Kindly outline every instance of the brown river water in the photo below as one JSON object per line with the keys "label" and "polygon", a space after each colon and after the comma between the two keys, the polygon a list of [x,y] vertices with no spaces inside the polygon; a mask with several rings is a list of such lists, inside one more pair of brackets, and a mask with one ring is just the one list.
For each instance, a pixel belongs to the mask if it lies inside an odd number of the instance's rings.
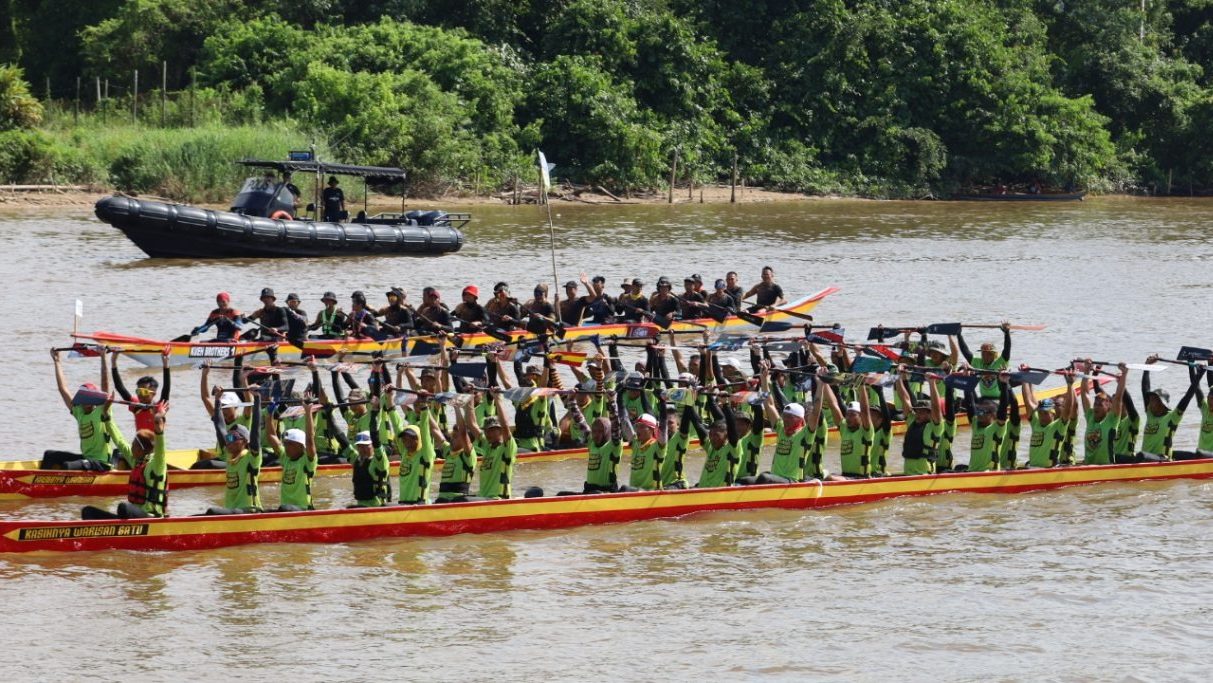
{"label": "brown river water", "polygon": [[[0,558],[0,589],[10,653],[0,665],[0,680],[452,680],[878,680],[1209,680],[1213,638],[1213,483],[1174,482],[1090,487],[1019,496],[972,495],[911,499],[813,512],[759,511],[547,532],[374,541],[340,546],[280,545],[178,553],[107,553]],[[1140,362],[1147,354],[1212,344],[1213,246],[1210,202],[1101,199],[1063,206],[831,201],[736,205],[554,206],[559,279],[602,273],[613,286],[624,277],[716,277],[737,269],[748,286],[768,263],[790,297],[834,285],[843,288],[814,311],[819,321],[842,322],[861,339],[869,326],[957,321],[1043,323],[1047,331],[1015,335],[1012,360],[1056,368],[1077,355]],[[0,215],[0,264],[8,322],[7,371],[0,373],[2,459],[32,458],[48,447],[75,448],[73,423],[58,401],[47,348],[67,344],[75,298],[85,301],[81,330],[107,330],[168,339],[202,322],[217,290],[232,291],[237,308],[253,309],[262,286],[299,293],[313,315],[323,290],[381,292],[400,284],[414,301],[423,285],[434,284],[452,301],[464,284],[509,281],[518,296],[551,277],[546,220],[534,207],[477,207],[463,252],[441,258],[207,262],[153,261],[87,212]],[[175,373],[169,447],[193,446],[213,440],[198,395],[196,369]],[[0,502],[0,517],[71,519],[82,504],[113,505],[111,500],[70,499],[30,503]],[[583,462],[521,465],[516,480],[553,490],[580,485]],[[222,499],[218,489],[174,492],[172,510],[192,514]],[[317,507],[346,505],[350,498],[347,481],[317,480]],[[96,380],[96,360],[65,361],[70,383]],[[1193,406],[1175,439],[1180,448],[1193,448],[1199,419]],[[1188,380],[1176,367],[1155,379],[1178,399]],[[702,460],[692,455],[687,468],[694,478]]]}

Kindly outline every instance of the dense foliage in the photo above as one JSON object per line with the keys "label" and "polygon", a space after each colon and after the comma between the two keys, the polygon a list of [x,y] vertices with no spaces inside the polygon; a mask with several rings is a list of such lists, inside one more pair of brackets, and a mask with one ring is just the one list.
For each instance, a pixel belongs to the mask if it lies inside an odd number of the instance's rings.
{"label": "dense foliage", "polygon": [[[142,125],[178,128],[201,125],[222,136],[225,125],[276,126],[278,140],[316,141],[344,160],[405,166],[414,191],[508,186],[515,177],[532,178],[532,152],[542,147],[562,177],[624,190],[659,187],[668,182],[672,155],[680,156],[680,179],[727,179],[735,153],[748,180],[790,190],[906,197],[992,184],[1039,182],[1057,187],[1186,193],[1213,190],[1213,163],[1206,128],[1213,120],[1213,0],[1152,0],[1144,4],[1120,0],[556,0],[300,0],[280,5],[224,0],[0,0],[0,60],[22,66],[33,88],[0,68],[0,130],[38,123],[5,124],[9,100],[49,91],[60,106],[60,124],[23,135],[23,152],[0,153],[0,175],[36,175],[38,149],[79,147],[61,139],[97,123],[63,125],[62,113],[74,98],[77,78],[113,81],[117,111],[133,72],[158,89],[165,61],[172,101]],[[169,171],[149,162],[136,173],[103,155],[79,170],[121,184]],[[197,99],[221,103],[200,123]]]}

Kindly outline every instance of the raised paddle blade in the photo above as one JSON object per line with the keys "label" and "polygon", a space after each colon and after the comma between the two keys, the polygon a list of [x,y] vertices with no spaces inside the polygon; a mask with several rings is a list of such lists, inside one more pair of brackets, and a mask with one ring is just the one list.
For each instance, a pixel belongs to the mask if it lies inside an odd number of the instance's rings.
{"label": "raised paddle blade", "polygon": [[1164,371],[1170,367],[1166,365],[1130,363],[1125,365],[1127,369],[1145,372],[1159,372]]}
{"label": "raised paddle blade", "polygon": [[452,364],[449,369],[449,375],[456,377],[461,377],[469,379],[484,379],[487,374],[487,362],[458,362]]}
{"label": "raised paddle blade", "polygon": [[979,377],[971,375],[954,375],[947,376],[944,380],[945,387],[955,390],[966,392],[975,390],[980,381]]}
{"label": "raised paddle blade", "polygon": [[884,358],[892,362],[900,362],[902,357],[900,351],[885,345],[871,345],[863,348],[862,350],[864,353]]}
{"label": "raised paddle blade", "polygon": [[1213,350],[1196,347],[1182,346],[1176,358],[1182,361],[1204,361],[1213,358]]}
{"label": "raised paddle blade", "polygon": [[707,309],[707,315],[717,323],[724,323],[727,319],[730,313],[730,310],[718,305],[708,304]]}
{"label": "raised paddle blade", "polygon": [[512,403],[520,403],[525,401],[535,392],[535,387],[515,387],[501,392],[501,396]]}
{"label": "raised paddle blade", "polygon": [[192,339],[192,335],[188,334],[184,334],[186,335],[181,335],[170,340],[171,342],[178,343],[183,343],[188,342]]}
{"label": "raised paddle blade", "polygon": [[431,356],[439,353],[441,349],[441,344],[430,342],[418,339],[413,342],[408,354],[410,356]]}
{"label": "raised paddle blade", "polygon": [[721,335],[717,340],[708,345],[708,349],[712,350],[727,351],[736,351],[744,348],[751,338],[749,335],[735,334],[726,333]]}
{"label": "raised paddle blade", "polygon": [[797,340],[778,340],[766,343],[764,346],[768,351],[776,353],[789,353],[797,351],[800,347],[800,342]]}
{"label": "raised paddle blade", "polygon": [[867,356],[859,356],[853,361],[851,370],[856,373],[882,373],[887,371],[892,367],[892,363],[887,359],[879,357]]}
{"label": "raised paddle blade", "polygon": [[928,334],[944,335],[949,336],[955,336],[960,334],[962,327],[961,323],[936,323],[928,326],[926,330]]}
{"label": "raised paddle blade", "polygon": [[1014,385],[1029,384],[1034,385],[1039,385],[1047,379],[1050,373],[1043,370],[1029,370],[1010,373],[1010,382]]}
{"label": "raised paddle blade", "polygon": [[811,342],[817,344],[841,344],[845,340],[841,330],[835,330],[831,329],[814,332],[808,335],[807,339]]}
{"label": "raised paddle blade", "polygon": [[503,342],[512,342],[512,337],[500,328],[490,326],[483,329],[484,333],[493,338]]}

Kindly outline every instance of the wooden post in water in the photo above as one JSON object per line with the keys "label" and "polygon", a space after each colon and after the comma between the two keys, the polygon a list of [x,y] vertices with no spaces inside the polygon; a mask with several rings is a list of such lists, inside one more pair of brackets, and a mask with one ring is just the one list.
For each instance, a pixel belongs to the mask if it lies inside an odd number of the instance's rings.
{"label": "wooden post in water", "polygon": [[675,147],[673,158],[670,179],[670,184],[668,194],[668,203],[672,204],[674,200],[675,183],[679,157],[679,150]]}
{"label": "wooden post in water", "polygon": [[161,126],[162,128],[166,126],[167,107],[167,60],[162,60],[162,75],[161,102],[162,106],[161,115]]}
{"label": "wooden post in water", "polygon": [[138,71],[136,68],[133,72],[132,101],[132,125],[138,124],[137,123],[138,81]]}
{"label": "wooden post in water", "polygon": [[736,191],[738,171],[738,159],[736,151],[734,150],[732,162],[731,187],[730,198],[730,203],[736,203]]}

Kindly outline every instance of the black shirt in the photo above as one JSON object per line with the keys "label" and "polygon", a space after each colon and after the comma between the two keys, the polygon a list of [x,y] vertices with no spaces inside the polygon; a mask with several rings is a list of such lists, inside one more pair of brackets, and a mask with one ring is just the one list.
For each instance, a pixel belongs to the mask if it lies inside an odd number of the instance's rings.
{"label": "black shirt", "polygon": [[776,283],[769,284],[761,283],[756,287],[755,297],[756,305],[760,307],[766,307],[773,306],[778,300],[784,296],[781,286]]}
{"label": "black shirt", "polygon": [[560,302],[560,319],[565,325],[574,326],[579,325],[583,312],[587,306],[586,297],[581,297],[571,300],[565,300]]}
{"label": "black shirt", "polygon": [[337,221],[341,219],[342,206],[344,202],[344,194],[342,189],[338,187],[326,187],[322,193],[322,202],[324,209],[324,220],[329,221]]}
{"label": "black shirt", "polygon": [[452,320],[450,312],[440,304],[435,305],[424,305],[417,310],[417,314],[416,327],[419,332],[428,333],[436,332],[445,329],[449,331],[452,325]]}

